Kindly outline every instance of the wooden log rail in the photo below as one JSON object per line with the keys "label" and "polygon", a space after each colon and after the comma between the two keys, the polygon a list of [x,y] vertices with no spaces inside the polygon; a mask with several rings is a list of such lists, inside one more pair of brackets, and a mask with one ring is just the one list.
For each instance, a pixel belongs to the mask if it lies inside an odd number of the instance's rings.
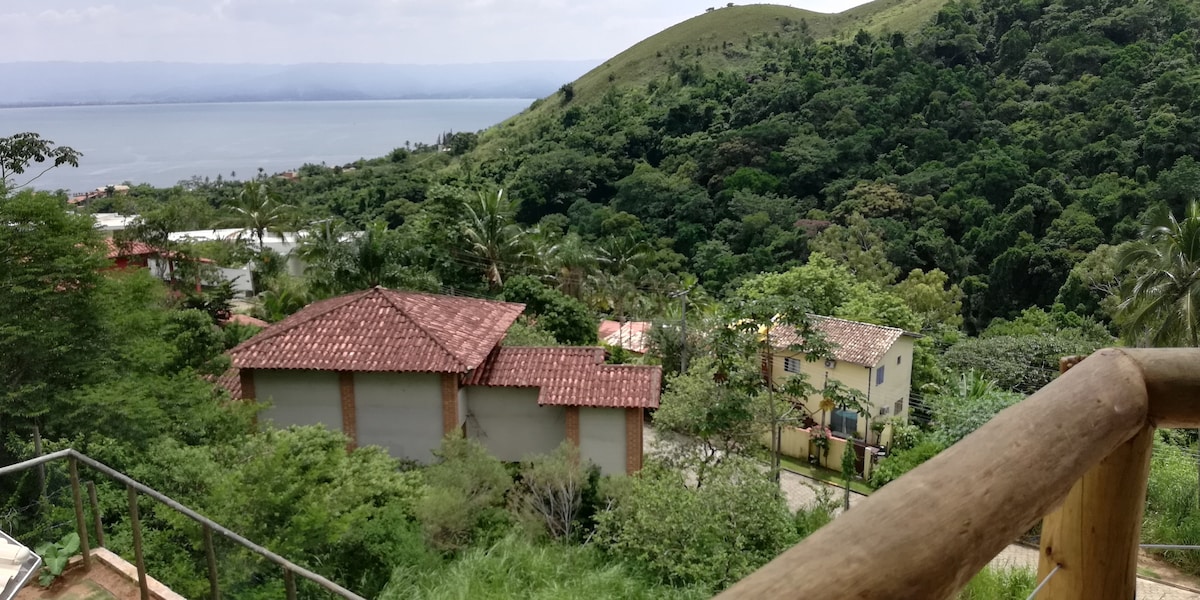
{"label": "wooden log rail", "polygon": [[1134,600],[1136,563],[1153,428],[1200,428],[1200,349],[1109,349],[1098,351],[1025,400],[1005,410],[971,435],[882,489],[718,596],[723,599],[773,598],[950,599],[997,554],[1044,517],[1039,580],[1058,568],[1037,600]]}

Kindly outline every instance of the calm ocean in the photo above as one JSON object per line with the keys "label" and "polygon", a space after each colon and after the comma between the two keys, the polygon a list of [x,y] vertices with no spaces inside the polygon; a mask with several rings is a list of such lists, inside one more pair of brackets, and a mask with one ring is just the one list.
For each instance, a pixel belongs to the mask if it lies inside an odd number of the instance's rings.
{"label": "calm ocean", "polygon": [[57,143],[70,146],[83,153],[79,168],[64,167],[52,170],[35,183],[36,188],[80,191],[128,181],[166,187],[196,175],[247,178],[260,167],[271,173],[292,169],[307,163],[345,164],[354,160],[380,156],[409,141],[431,143],[444,131],[474,131],[494,125],[528,107],[531,99],[488,99],[484,100],[414,100],[342,102],[285,102],[63,107],[0,109],[0,137],[31,130]]}

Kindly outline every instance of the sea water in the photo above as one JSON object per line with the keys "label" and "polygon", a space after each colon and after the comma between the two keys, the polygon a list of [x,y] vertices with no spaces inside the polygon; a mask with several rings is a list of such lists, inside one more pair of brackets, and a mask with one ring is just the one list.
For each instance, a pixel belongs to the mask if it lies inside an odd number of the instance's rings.
{"label": "sea water", "polygon": [[[433,144],[442,132],[476,131],[498,123],[529,106],[530,99],[463,99],[455,100],[334,101],[85,106],[0,109],[0,138],[28,130],[84,153],[78,168],[66,166],[51,170],[33,184],[38,189],[63,189],[75,192],[127,182],[169,186],[196,176],[247,179],[261,168],[268,174],[290,170],[307,163],[341,165],[363,158],[379,157],[408,142]],[[39,171],[31,169],[18,183]]]}

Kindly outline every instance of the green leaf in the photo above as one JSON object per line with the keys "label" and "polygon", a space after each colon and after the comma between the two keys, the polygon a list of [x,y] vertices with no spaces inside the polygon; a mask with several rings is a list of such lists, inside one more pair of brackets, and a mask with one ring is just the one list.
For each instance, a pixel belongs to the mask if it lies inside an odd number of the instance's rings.
{"label": "green leaf", "polygon": [[80,539],[78,533],[72,532],[63,537],[59,544],[61,548],[61,554],[68,557],[74,555],[79,551],[80,543]]}

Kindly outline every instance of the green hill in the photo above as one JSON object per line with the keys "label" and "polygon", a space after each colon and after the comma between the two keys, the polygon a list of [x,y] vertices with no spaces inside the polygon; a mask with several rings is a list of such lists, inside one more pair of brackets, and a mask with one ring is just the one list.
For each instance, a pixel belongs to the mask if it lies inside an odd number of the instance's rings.
{"label": "green hill", "polygon": [[707,72],[747,65],[752,56],[747,47],[757,39],[787,40],[806,37],[816,40],[851,36],[860,29],[871,31],[912,31],[928,21],[947,0],[877,0],[840,13],[830,14],[771,4],[756,4],[715,9],[675,25],[636,44],[574,82],[576,96],[586,101],[601,93],[609,84],[628,85],[641,84],[665,73],[672,61],[697,63]]}
{"label": "green hill", "polygon": [[[840,13],[830,14],[771,4],[755,4],[714,9],[675,25],[636,44],[569,84],[575,105],[591,103],[613,87],[641,86],[683,69],[696,69],[704,73],[752,68],[760,63],[755,49],[770,45],[786,45],[802,39],[820,40],[851,37],[861,29],[873,32],[893,31],[910,32],[925,24],[947,0],[876,0]],[[564,106],[560,102],[543,101],[500,125],[484,136],[477,156],[485,159],[494,155],[496,145],[515,135],[520,136],[535,127],[531,122],[560,113]]]}

